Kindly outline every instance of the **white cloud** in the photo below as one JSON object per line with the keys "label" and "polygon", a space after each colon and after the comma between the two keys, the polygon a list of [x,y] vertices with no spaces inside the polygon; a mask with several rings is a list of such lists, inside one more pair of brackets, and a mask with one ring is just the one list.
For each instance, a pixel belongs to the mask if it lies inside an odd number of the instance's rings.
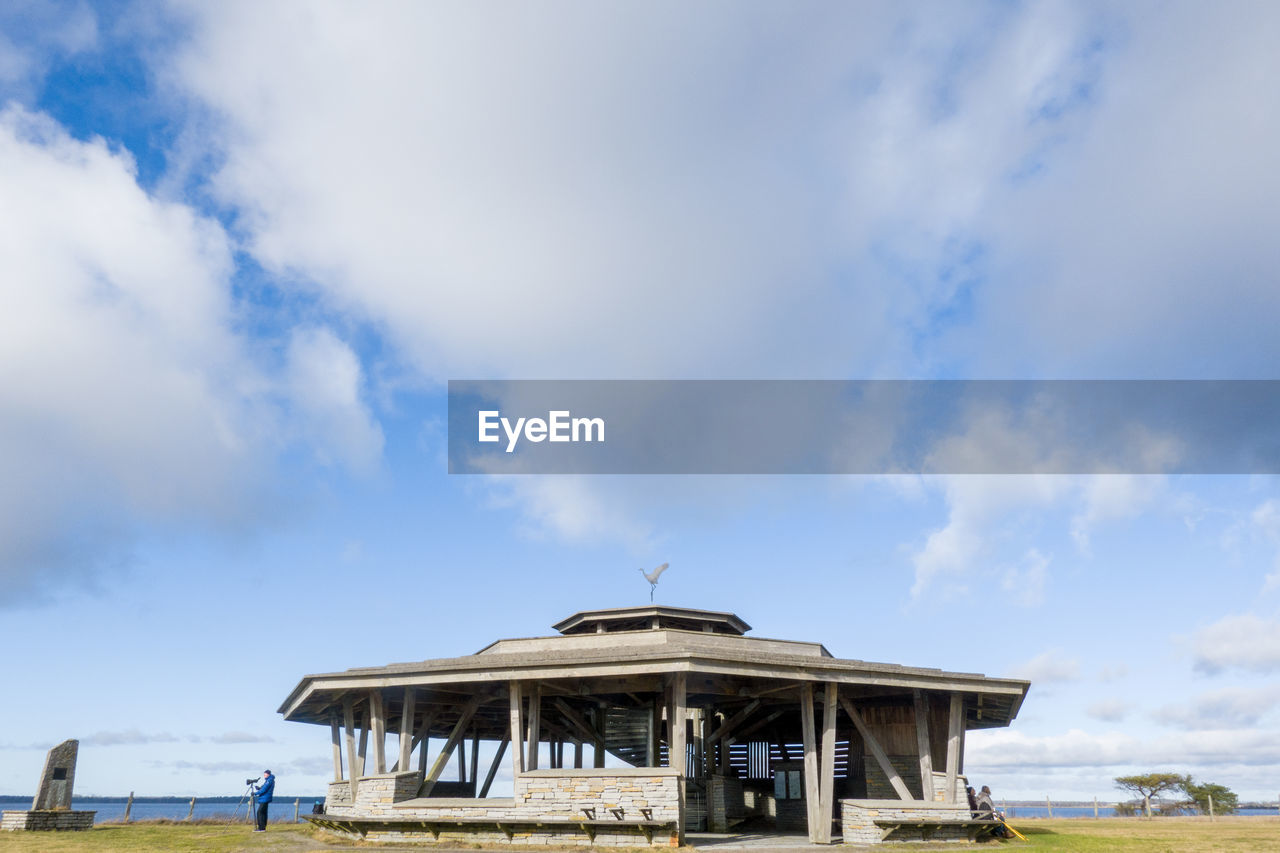
{"label": "white cloud", "polygon": [[1055,683],[1077,680],[1080,675],[1080,665],[1077,659],[1066,657],[1056,650],[1051,650],[1042,653],[1025,662],[1012,667],[1009,672],[1012,677],[1024,679],[1036,683]]}
{"label": "white cloud", "polygon": [[1139,514],[1167,490],[1167,479],[1162,476],[1116,475],[1090,477],[1084,487],[1083,505],[1073,518],[1071,524],[1071,533],[1081,551],[1086,554],[1090,554],[1090,531],[1099,524],[1111,520],[1131,518]]}
{"label": "white cloud", "polygon": [[[1017,514],[1031,507],[1042,507],[1052,504],[1068,486],[1067,478],[1044,476],[949,476],[929,479],[938,484],[946,499],[949,513],[946,525],[930,533],[912,557],[916,575],[911,595],[919,596],[939,581],[963,587],[983,571],[982,564],[1002,538],[1008,535],[1007,527],[1015,523]],[[1043,585],[1046,565],[1040,567],[1038,582]]]}
{"label": "white cloud", "polygon": [[1266,674],[1280,671],[1280,621],[1265,619],[1253,613],[1241,613],[1227,616],[1197,631],[1192,638],[1194,665],[1198,671],[1213,674],[1229,669],[1237,669]]}
{"label": "white cloud", "polygon": [[360,362],[354,352],[327,328],[301,328],[294,330],[288,347],[285,372],[289,392],[311,445],[324,464],[345,463],[360,471],[371,471],[380,459],[383,445],[382,432],[363,402],[363,375]]}
{"label": "white cloud", "polygon": [[1050,559],[1041,554],[1037,549],[1033,548],[1028,550],[1020,564],[1007,568],[1001,580],[1001,587],[1011,601],[1024,606],[1035,606],[1043,603],[1045,587]]}
{"label": "white cloud", "polygon": [[0,289],[0,453],[0,601],[44,593],[73,576],[91,581],[96,570],[126,561],[134,532],[148,524],[231,530],[270,522],[267,504],[276,453],[302,439],[361,462],[380,439],[354,398],[358,369],[331,336],[312,330],[295,339],[289,382],[281,382],[270,364],[257,364],[238,332],[230,298],[231,246],[221,226],[183,205],[152,198],[137,185],[131,159],[99,140],[77,141],[46,117],[10,107],[0,112],[0,254],[6,259]]}
{"label": "white cloud", "polygon": [[1131,709],[1131,704],[1115,699],[1107,699],[1095,702],[1088,706],[1086,713],[1092,718],[1106,722],[1120,722],[1127,716]]}
{"label": "white cloud", "polygon": [[145,733],[137,729],[116,731],[100,731],[79,739],[81,745],[98,747],[109,746],[125,746],[179,742],[180,738],[168,733]]}
{"label": "white cloud", "polygon": [[1146,739],[1127,734],[1111,732],[1095,734],[1078,729],[1047,736],[1034,736],[1012,729],[993,729],[973,733],[966,742],[966,768],[1095,767],[1142,766],[1148,768],[1176,767],[1183,771],[1214,764],[1245,765],[1273,765],[1280,760],[1280,737],[1272,730],[1197,730]]}
{"label": "white cloud", "polygon": [[[1103,9],[1046,3],[978,15],[968,5],[920,12],[895,4],[810,9],[803,17],[773,6],[697,7],[673,26],[658,7],[639,3],[590,12],[454,6],[381,5],[376,12],[311,2],[304,13],[269,3],[184,4],[193,33],[166,68],[165,79],[209,110],[199,138],[217,148],[213,192],[235,210],[250,251],[267,269],[381,331],[421,376],[734,376],[961,375],[1096,376],[1251,374],[1280,355],[1266,320],[1280,305],[1268,271],[1276,269],[1277,171],[1268,167],[1280,120],[1253,81],[1270,60],[1280,15],[1263,5],[1226,17],[1191,4]],[[986,550],[984,522],[962,508],[916,554],[917,595],[938,577],[957,581]],[[1092,525],[1129,515],[1148,494],[1101,483],[1076,517],[1072,533],[1086,550]],[[564,508],[530,507],[576,529],[572,489]],[[1162,459],[1178,451],[1156,438],[1134,436],[1137,446]]]}
{"label": "white cloud", "polygon": [[1161,707],[1153,714],[1158,721],[1189,730],[1252,728],[1280,703],[1280,684],[1261,688],[1226,688],[1205,693],[1192,699]]}

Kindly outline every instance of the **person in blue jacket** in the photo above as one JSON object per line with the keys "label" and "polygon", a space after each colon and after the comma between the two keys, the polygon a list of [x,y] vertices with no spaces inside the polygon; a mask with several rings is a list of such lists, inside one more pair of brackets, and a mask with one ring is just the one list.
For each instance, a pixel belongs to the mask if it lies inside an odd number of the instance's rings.
{"label": "person in blue jacket", "polygon": [[263,780],[257,788],[255,797],[257,805],[256,817],[258,822],[255,831],[266,831],[268,806],[272,799],[274,789],[275,779],[270,769],[266,769],[263,774]]}

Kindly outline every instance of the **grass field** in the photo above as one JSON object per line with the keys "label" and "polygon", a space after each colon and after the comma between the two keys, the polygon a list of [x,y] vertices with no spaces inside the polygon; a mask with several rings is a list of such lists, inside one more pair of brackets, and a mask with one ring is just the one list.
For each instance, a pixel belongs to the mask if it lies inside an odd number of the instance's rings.
{"label": "grass field", "polygon": [[[874,848],[890,852],[897,850],[975,850],[984,853],[1031,851],[1061,851],[1075,853],[1280,853],[1280,818],[1264,817],[1221,818],[1211,823],[1205,817],[1155,819],[1071,819],[1014,821],[1013,825],[1027,837],[1027,841],[997,841],[979,845],[955,844],[897,844]],[[0,833],[0,851],[33,851],[37,853],[69,851],[187,851],[299,853],[340,850],[434,850],[434,844],[406,847],[343,842],[305,826],[272,827],[267,833],[253,834],[247,825],[159,823],[136,823],[128,825],[108,824],[80,833]],[[764,853],[766,848],[753,846],[753,853]],[[787,853],[802,849],[789,845]]]}
{"label": "grass field", "polygon": [[[1067,853],[1273,853],[1280,853],[1280,817],[1221,817],[1212,822],[1204,817],[1178,817],[1149,820],[1138,818],[1013,820],[1010,824],[1026,837],[1027,841],[997,841],[969,848],[984,851],[1063,851]],[[944,845],[903,845],[909,849],[942,850]]]}

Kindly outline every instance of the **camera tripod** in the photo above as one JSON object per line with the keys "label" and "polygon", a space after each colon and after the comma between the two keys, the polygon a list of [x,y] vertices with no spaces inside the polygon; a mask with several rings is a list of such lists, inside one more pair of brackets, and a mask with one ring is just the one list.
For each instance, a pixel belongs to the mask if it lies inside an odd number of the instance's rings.
{"label": "camera tripod", "polygon": [[247,785],[246,789],[235,809],[232,816],[233,822],[236,818],[241,807],[246,805],[246,820],[250,822],[254,821],[256,817],[256,781],[250,781]]}

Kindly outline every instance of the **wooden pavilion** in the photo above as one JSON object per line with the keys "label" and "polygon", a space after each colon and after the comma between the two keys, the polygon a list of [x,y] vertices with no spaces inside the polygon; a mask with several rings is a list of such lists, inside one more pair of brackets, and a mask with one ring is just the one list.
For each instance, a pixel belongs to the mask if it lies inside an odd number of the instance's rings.
{"label": "wooden pavilion", "polygon": [[[554,625],[558,636],[500,640],[471,655],[305,676],[279,709],[286,719],[331,728],[333,772],[324,814],[311,819],[333,830],[373,840],[436,839],[633,845],[640,841],[677,845],[689,830],[729,831],[740,824],[806,833],[816,843],[943,837],[973,838],[991,827],[971,820],[964,792],[964,747],[966,731],[1010,725],[1027,693],[1029,682],[833,657],[822,644],[745,636],[751,627],[734,614],[659,605],[579,612]],[[510,755],[513,797],[488,796],[506,754]],[[478,762],[483,742],[496,756],[484,769]],[[456,759],[456,780],[441,779]]]}

